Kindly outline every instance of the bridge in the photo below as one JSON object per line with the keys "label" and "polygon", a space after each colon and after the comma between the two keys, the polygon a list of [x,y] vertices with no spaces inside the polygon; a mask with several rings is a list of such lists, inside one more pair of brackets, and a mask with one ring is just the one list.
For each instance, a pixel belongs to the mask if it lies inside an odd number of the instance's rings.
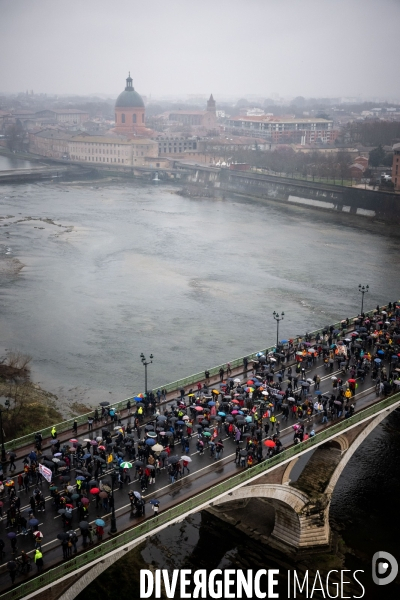
{"label": "bridge", "polygon": [[[331,497],[341,473],[354,453],[374,428],[394,410],[400,406],[400,394],[394,394],[383,399],[377,396],[369,378],[365,382],[360,381],[354,400],[356,411],[350,418],[333,420],[326,424],[320,423],[318,416],[312,425],[317,435],[297,445],[292,445],[293,421],[285,424],[281,419],[282,430],[280,437],[285,448],[282,452],[245,470],[235,462],[234,440],[225,439],[225,455],[217,461],[191,450],[190,473],[171,485],[163,472],[156,478],[156,484],[145,492],[146,501],[156,498],[160,501],[160,513],[155,517],[137,518],[133,516],[126,496],[128,489],[138,489],[138,481],[133,481],[122,489],[114,489],[115,505],[119,533],[88,549],[81,547],[76,555],[63,561],[60,543],[56,536],[62,529],[59,517],[52,507],[52,496],[46,496],[46,517],[39,527],[44,534],[43,551],[46,571],[7,590],[10,582],[6,569],[6,562],[1,566],[0,587],[4,592],[1,597],[7,600],[39,597],[46,600],[75,598],[79,592],[109,566],[148,537],[200,510],[209,509],[228,518],[232,508],[243,507],[253,498],[260,498],[271,506],[275,513],[275,524],[267,543],[292,554],[325,549],[330,543],[329,509]],[[318,361],[307,375],[321,374],[321,393],[330,391],[334,372],[324,371],[324,366]],[[31,536],[19,536],[18,549],[32,550]],[[300,460],[305,463],[298,478],[291,482],[291,473]],[[93,500],[90,511],[90,521],[101,511],[95,509]],[[111,515],[107,513],[100,515],[109,523]],[[234,375],[244,368],[237,365]],[[21,492],[23,504],[28,498]],[[177,456],[181,455],[178,448],[174,448]],[[110,477],[107,471],[102,478]],[[79,435],[83,435],[83,423]]]}

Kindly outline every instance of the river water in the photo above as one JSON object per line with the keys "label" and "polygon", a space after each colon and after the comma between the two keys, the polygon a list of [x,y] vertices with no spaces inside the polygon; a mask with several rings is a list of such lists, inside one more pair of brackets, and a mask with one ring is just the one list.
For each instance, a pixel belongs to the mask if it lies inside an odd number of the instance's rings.
{"label": "river water", "polygon": [[[278,333],[281,339],[326,325],[359,312],[361,301],[358,284],[369,285],[370,291],[364,298],[367,309],[399,297],[400,238],[395,228],[360,218],[235,198],[220,200],[177,196],[175,187],[112,182],[64,184],[46,183],[0,186],[0,295],[1,350],[16,349],[33,356],[32,379],[59,396],[61,402],[72,399],[92,403],[102,400],[117,400],[144,389],[144,372],[139,353],[154,354],[154,362],[148,367],[149,387],[154,387],[273,344],[277,336],[272,311],[286,312]],[[364,444],[343,475],[331,512],[357,556],[393,548],[400,521],[391,500],[398,491],[397,463],[400,457],[397,426],[389,430],[378,428],[370,444]],[[231,551],[237,546],[232,537]]]}

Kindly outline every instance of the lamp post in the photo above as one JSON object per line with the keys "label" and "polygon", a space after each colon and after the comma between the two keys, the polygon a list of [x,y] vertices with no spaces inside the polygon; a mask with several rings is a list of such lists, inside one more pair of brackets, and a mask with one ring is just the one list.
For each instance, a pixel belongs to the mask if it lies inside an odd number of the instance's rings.
{"label": "lamp post", "polygon": [[[0,408],[0,421],[1,443],[1,461],[3,470],[3,474],[5,474],[7,470],[7,461],[4,443],[4,438],[3,423],[2,416],[3,412],[3,408],[1,406]],[[10,403],[8,399],[6,399],[5,404],[6,409],[8,410],[10,405]]]}
{"label": "lamp post", "polygon": [[109,533],[113,535],[117,533],[116,518],[115,514],[114,495],[114,485],[116,478],[117,471],[114,468],[114,472],[112,477],[111,494],[112,501],[111,522],[111,527]]}
{"label": "lamp post", "polygon": [[144,364],[145,370],[145,393],[147,398],[147,366],[153,362],[152,358],[153,359],[154,358],[152,354],[150,354],[150,360],[148,361],[146,361],[146,359],[143,353],[142,352],[140,356],[143,366]]}
{"label": "lamp post", "polygon": [[364,286],[361,286],[361,284],[359,284],[358,289],[361,294],[362,294],[361,309],[361,316],[363,313],[364,295],[365,293],[369,292],[369,287],[368,285]]}
{"label": "lamp post", "polygon": [[276,346],[278,349],[279,341],[279,322],[284,319],[284,312],[282,311],[280,316],[275,310],[273,313],[273,316],[277,323],[277,331]]}

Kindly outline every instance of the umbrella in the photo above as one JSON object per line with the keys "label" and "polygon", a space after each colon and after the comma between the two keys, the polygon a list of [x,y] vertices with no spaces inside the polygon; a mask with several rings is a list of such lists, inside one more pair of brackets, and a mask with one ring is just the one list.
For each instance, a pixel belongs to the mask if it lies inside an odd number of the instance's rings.
{"label": "umbrella", "polygon": [[79,527],[82,529],[88,529],[89,527],[89,523],[85,521],[82,521],[79,523]]}
{"label": "umbrella", "polygon": [[218,415],[222,417],[225,417],[226,415],[226,413],[221,411],[217,413],[219,414]]}
{"label": "umbrella", "polygon": [[254,392],[254,388],[252,387],[247,387],[246,386],[245,391],[249,393]]}
{"label": "umbrella", "polygon": [[125,461],[127,462],[122,462],[120,465],[121,468],[125,469],[125,468],[129,469],[133,466],[131,462]]}
{"label": "umbrella", "polygon": [[100,450],[106,450],[106,449],[104,445],[99,445],[98,448]]}
{"label": "umbrella", "polygon": [[144,462],[139,460],[134,463],[135,467],[140,467],[144,466]]}
{"label": "umbrella", "polygon": [[99,497],[103,499],[108,497],[108,493],[106,491],[102,491],[99,493]]}
{"label": "umbrella", "polygon": [[266,391],[263,391],[261,392],[263,396],[267,396],[270,394]]}
{"label": "umbrella", "polygon": [[102,526],[101,527],[105,526],[105,521],[102,519],[99,518],[95,520],[95,524],[98,526]]}
{"label": "umbrella", "polygon": [[163,450],[163,446],[162,445],[157,443],[158,444],[156,444],[152,446],[152,450],[155,452],[161,452]]}
{"label": "umbrella", "polygon": [[61,515],[65,514],[66,510],[64,509],[60,509],[56,512],[59,512],[57,513]]}
{"label": "umbrella", "polygon": [[71,499],[74,500],[78,499],[80,496],[79,494],[75,493],[71,495]]}
{"label": "umbrella", "polygon": [[145,431],[152,431],[154,430],[154,426],[149,424],[150,425],[146,425],[145,427]]}
{"label": "umbrella", "polygon": [[82,504],[89,504],[90,500],[86,497],[83,497],[81,500]]}
{"label": "umbrella", "polygon": [[234,381],[236,383],[240,383],[241,382],[240,378],[235,378]]}
{"label": "umbrella", "polygon": [[154,439],[150,438],[147,438],[145,444],[146,442],[146,445],[152,446],[156,443]]}
{"label": "umbrella", "polygon": [[381,359],[377,358],[375,358],[374,361],[375,363],[380,364],[382,362]]}
{"label": "umbrella", "polygon": [[98,444],[99,443],[95,440],[91,440],[90,444],[94,446],[97,446]]}
{"label": "umbrella", "polygon": [[105,407],[110,405],[110,402],[106,401],[101,402],[100,403],[99,402],[100,406],[104,406]]}
{"label": "umbrella", "polygon": [[244,457],[248,455],[248,451],[246,449],[242,449],[241,451],[240,449],[240,456]]}
{"label": "umbrella", "polygon": [[105,490],[105,491],[110,493],[112,491],[110,486],[106,484],[103,484],[103,490]]}
{"label": "umbrella", "polygon": [[56,439],[54,439],[49,442],[53,445],[58,443],[60,442]]}
{"label": "umbrella", "polygon": [[92,489],[91,487],[90,493],[94,495],[98,494],[100,492],[99,488],[95,487],[93,487]]}
{"label": "umbrella", "polygon": [[16,538],[16,533],[14,532],[8,532],[7,535],[8,538],[11,539]]}
{"label": "umbrella", "polygon": [[76,480],[84,481],[85,479],[85,477],[81,475],[80,475],[76,477]]}
{"label": "umbrella", "polygon": [[313,379],[309,378],[308,377],[307,381],[309,384],[313,384],[314,383]]}
{"label": "umbrella", "polygon": [[153,505],[159,505],[160,501],[157,499],[151,499],[149,503]]}
{"label": "umbrella", "polygon": [[310,385],[308,382],[304,381],[302,381],[301,384],[302,387],[309,387]]}
{"label": "umbrella", "polygon": [[176,423],[176,424],[181,426],[185,425],[185,422],[182,420],[178,420]]}
{"label": "umbrella", "polygon": [[186,456],[182,456],[181,459],[182,460],[188,462],[192,462],[192,459],[190,457]]}
{"label": "umbrella", "polygon": [[59,533],[58,535],[57,533],[57,538],[62,541],[65,540],[69,538],[69,534],[67,533]]}
{"label": "umbrella", "polygon": [[150,470],[154,470],[155,468],[155,466],[150,464],[148,464],[147,463],[146,468]]}
{"label": "umbrella", "polygon": [[148,432],[147,435],[148,438],[151,439],[155,439],[157,438],[157,434],[154,432]]}
{"label": "umbrella", "polygon": [[178,456],[170,456],[168,460],[169,463],[172,464],[176,464],[180,460]]}
{"label": "umbrella", "polygon": [[38,519],[37,519],[33,518],[35,519],[30,519],[28,522],[28,524],[30,527],[34,527],[38,525],[39,523]]}
{"label": "umbrella", "polygon": [[354,379],[350,379],[349,378],[348,383],[354,383],[357,381]]}
{"label": "umbrella", "polygon": [[34,537],[37,538],[42,539],[44,537],[42,532],[38,531],[34,531],[36,532],[33,532]]}
{"label": "umbrella", "polygon": [[97,480],[93,479],[89,481],[89,485],[96,486],[98,485]]}
{"label": "umbrella", "polygon": [[264,444],[266,447],[273,448],[276,446],[275,442],[272,441],[274,440],[265,440]]}
{"label": "umbrella", "polygon": [[85,460],[89,459],[87,458],[92,458],[92,455],[89,453],[85,453],[87,454],[84,454],[82,458]]}
{"label": "umbrella", "polygon": [[205,431],[204,433],[203,431],[203,435],[207,437],[211,437],[212,434],[209,432]]}
{"label": "umbrella", "polygon": [[68,441],[71,443],[78,443],[78,440],[74,438],[73,438]]}

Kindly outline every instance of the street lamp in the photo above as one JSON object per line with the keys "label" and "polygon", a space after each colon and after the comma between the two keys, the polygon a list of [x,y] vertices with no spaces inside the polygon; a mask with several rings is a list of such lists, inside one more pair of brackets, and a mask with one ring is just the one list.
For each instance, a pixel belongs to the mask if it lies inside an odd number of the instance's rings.
{"label": "street lamp", "polygon": [[279,340],[279,322],[284,319],[284,314],[286,314],[282,311],[280,316],[275,310],[273,313],[273,316],[277,323],[277,331],[276,346],[278,350]]}
{"label": "street lamp", "polygon": [[[1,443],[1,461],[3,469],[3,474],[5,474],[7,470],[7,461],[4,443],[4,436],[3,425],[2,416],[3,410],[1,406],[0,409],[0,421]],[[10,405],[10,401],[6,398],[5,405],[6,409],[8,410]]]}
{"label": "street lamp", "polygon": [[140,356],[143,366],[144,364],[145,370],[145,389],[146,399],[147,397],[147,366],[153,362],[152,358],[153,359],[154,358],[152,354],[150,354],[150,361],[146,361],[146,359],[143,353],[142,352]]}
{"label": "street lamp", "polygon": [[363,286],[362,287],[360,283],[358,287],[359,293],[360,291],[362,295],[361,310],[361,315],[363,314],[363,310],[364,296],[365,293],[369,292],[369,285]]}

